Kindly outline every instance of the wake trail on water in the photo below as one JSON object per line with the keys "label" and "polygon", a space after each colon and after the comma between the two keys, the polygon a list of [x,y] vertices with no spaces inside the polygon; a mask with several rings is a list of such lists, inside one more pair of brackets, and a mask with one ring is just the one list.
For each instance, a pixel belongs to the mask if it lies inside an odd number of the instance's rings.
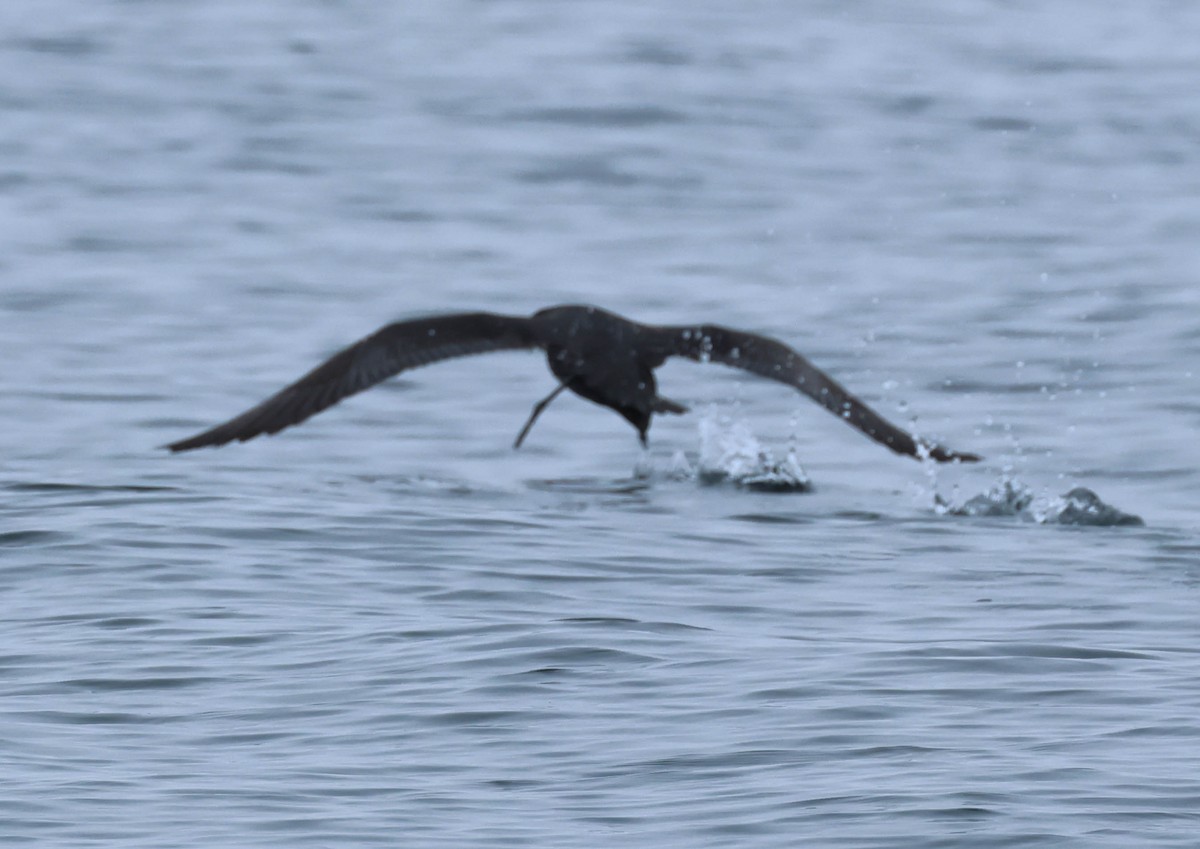
{"label": "wake trail on water", "polygon": [[[657,468],[651,455],[642,455],[634,476],[644,480],[656,477],[694,482],[707,486],[729,485],[753,491],[783,493],[807,493],[813,490],[812,480],[800,462],[794,444],[790,444],[780,459],[758,440],[746,422],[711,407],[700,416],[698,421],[699,453],[676,452],[665,469]],[[1103,527],[1141,526],[1145,524],[1140,516],[1126,512],[1106,502],[1094,490],[1078,485],[1061,495],[1040,494],[1006,470],[1002,477],[988,489],[959,501],[958,493],[948,499],[939,492],[939,464],[928,458],[923,461],[929,484],[925,491],[932,499],[934,514],[963,517],[1010,517],[1039,524]]]}

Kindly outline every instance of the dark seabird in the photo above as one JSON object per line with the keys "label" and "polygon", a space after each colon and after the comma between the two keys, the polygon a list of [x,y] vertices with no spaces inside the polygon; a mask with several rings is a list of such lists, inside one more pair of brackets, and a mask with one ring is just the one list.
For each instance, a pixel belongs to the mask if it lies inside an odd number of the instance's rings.
{"label": "dark seabird", "polygon": [[941,462],[980,460],[976,455],[922,442],[885,419],[794,350],[774,339],[717,325],[665,326],[644,325],[592,306],[559,306],[540,310],[531,317],[511,316],[483,312],[459,313],[392,323],[345,349],[255,407],[202,433],[164,446],[174,452],[247,440],[262,434],[274,434],[400,372],[450,358],[510,349],[543,349],[559,385],[535,406],[513,445],[519,447],[541,412],[565,389],[618,413],[634,426],[643,445],[654,413],[683,414],[687,407],[658,395],[654,371],[672,356],[733,366],[796,388],[863,433],[897,453],[920,458],[926,456]]}

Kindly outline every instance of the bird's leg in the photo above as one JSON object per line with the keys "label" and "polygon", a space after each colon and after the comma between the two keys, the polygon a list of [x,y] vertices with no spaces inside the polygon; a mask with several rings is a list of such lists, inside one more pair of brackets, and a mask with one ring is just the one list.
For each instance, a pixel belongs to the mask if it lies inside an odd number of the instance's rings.
{"label": "bird's leg", "polygon": [[544,410],[568,385],[564,382],[559,385],[556,389],[545,398],[535,405],[528,420],[518,435],[513,446],[514,450],[519,448],[538,417]]}

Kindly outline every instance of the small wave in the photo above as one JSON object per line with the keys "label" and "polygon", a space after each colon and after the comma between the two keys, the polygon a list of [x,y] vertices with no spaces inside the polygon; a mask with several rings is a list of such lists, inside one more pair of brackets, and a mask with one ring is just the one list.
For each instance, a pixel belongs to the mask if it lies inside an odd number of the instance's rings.
{"label": "small wave", "polygon": [[978,517],[1001,517],[1010,516],[1045,524],[1110,527],[1117,526],[1144,526],[1144,522],[1138,515],[1124,512],[1103,501],[1094,491],[1084,487],[1075,487],[1062,496],[1037,498],[1028,486],[1014,479],[1006,478],[985,492],[977,495],[958,505],[947,502],[939,495],[935,494],[935,509],[942,514]]}
{"label": "small wave", "polygon": [[440,494],[455,496],[468,496],[478,494],[479,489],[466,481],[452,478],[426,475],[400,476],[390,476],[374,474],[359,474],[351,477],[355,480],[373,486],[380,486],[393,492],[405,494],[417,493]]}
{"label": "small wave", "polygon": [[580,106],[562,106],[528,110],[511,113],[508,117],[514,120],[546,123],[593,128],[625,128],[687,123],[688,117],[679,111],[651,105],[615,105],[594,107]]}
{"label": "small wave", "polygon": [[42,545],[56,542],[67,538],[66,535],[53,531],[32,529],[4,532],[0,532],[0,547],[18,547]]}
{"label": "small wave", "polygon": [[178,487],[154,485],[106,485],[29,481],[17,481],[0,484],[0,489],[20,493],[24,492],[35,493],[154,493],[179,491]]}
{"label": "small wave", "polygon": [[529,480],[526,485],[531,489],[550,492],[591,495],[633,495],[647,490],[650,485],[645,479],[649,475],[644,474],[631,478],[611,479],[592,477],[577,477]]}

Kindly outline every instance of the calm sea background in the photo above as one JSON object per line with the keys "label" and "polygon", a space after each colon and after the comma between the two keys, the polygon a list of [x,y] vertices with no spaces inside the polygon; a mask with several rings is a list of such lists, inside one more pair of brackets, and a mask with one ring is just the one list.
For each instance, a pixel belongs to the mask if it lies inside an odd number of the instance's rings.
{"label": "calm sea background", "polygon": [[[18,847],[880,847],[1195,847],[1200,841],[1200,403],[1196,399],[1200,330],[1200,5],[1186,2],[632,2],[284,0],[17,0],[0,8],[0,845]],[[574,397],[557,400],[519,453],[509,447],[532,404],[554,386],[541,356],[510,352],[413,371],[275,438],[174,457],[156,448],[244,410],[341,347],[390,320],[463,308],[522,313],[559,302],[591,302],[646,322],[718,322],[775,336],[804,352],[888,415],[987,462],[933,470],[886,452],[791,390],[716,367],[668,363],[659,386],[696,412],[656,421],[646,456],[620,417]],[[814,481],[812,493],[764,493],[710,479],[763,451],[778,459],[792,451]],[[1056,499],[1076,486],[1145,521],[1143,527],[1065,526]],[[945,510],[982,498],[1013,508],[985,518]]]}

